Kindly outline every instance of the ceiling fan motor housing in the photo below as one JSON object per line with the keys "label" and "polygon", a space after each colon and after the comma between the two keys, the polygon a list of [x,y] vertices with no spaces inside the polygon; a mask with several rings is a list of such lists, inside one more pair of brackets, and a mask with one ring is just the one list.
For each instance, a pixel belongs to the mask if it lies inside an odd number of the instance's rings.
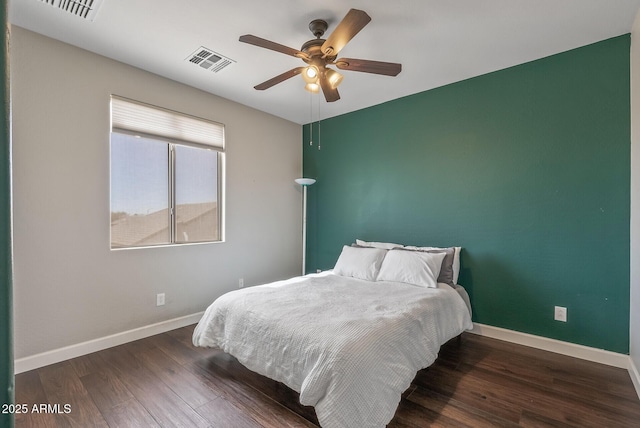
{"label": "ceiling fan motor housing", "polygon": [[301,58],[306,62],[310,64],[318,65],[318,66],[326,64],[328,62],[332,62],[336,57],[336,55],[326,55],[322,52],[321,48],[325,41],[324,39],[317,38],[319,39],[313,39],[306,42],[301,46],[301,51],[308,55],[308,58]]}

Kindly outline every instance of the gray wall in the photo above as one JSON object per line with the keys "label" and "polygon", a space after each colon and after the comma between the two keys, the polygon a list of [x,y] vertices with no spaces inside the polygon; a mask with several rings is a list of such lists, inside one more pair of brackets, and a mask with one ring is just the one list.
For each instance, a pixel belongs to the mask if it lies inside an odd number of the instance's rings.
{"label": "gray wall", "polygon": [[[301,192],[292,181],[302,173],[301,126],[13,26],[11,54],[13,104],[15,277],[14,282],[14,323],[16,359],[202,311],[214,298],[236,287],[241,276],[248,286],[296,275],[301,263]],[[227,135],[226,243],[115,251],[109,250],[109,101],[111,93],[224,123]],[[166,306],[155,307],[155,295],[166,292]]]}

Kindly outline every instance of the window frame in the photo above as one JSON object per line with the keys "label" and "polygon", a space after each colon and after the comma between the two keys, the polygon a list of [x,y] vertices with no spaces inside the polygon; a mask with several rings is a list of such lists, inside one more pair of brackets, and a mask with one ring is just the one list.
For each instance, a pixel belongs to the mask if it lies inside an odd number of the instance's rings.
{"label": "window frame", "polygon": [[[215,125],[221,127],[222,137],[222,144],[218,146],[169,137],[148,132],[140,131],[114,126],[113,121],[113,104],[110,103],[111,122],[109,142],[109,172],[110,176],[109,207],[111,213],[112,199],[112,173],[113,169],[111,151],[112,137],[113,133],[123,134],[135,137],[141,137],[167,144],[168,157],[168,180],[167,184],[168,200],[168,214],[169,242],[158,244],[132,245],[114,247],[112,240],[112,226],[110,221],[109,232],[109,241],[110,249],[115,251],[122,250],[190,245],[214,244],[225,242],[225,205],[226,151],[225,125],[211,120],[205,119],[117,96],[111,95],[111,101],[115,99],[132,104],[136,104],[159,111]],[[177,220],[176,189],[176,146],[181,146],[213,151],[217,154],[216,206],[217,214],[218,239],[186,242],[178,242],[177,237],[178,224]]]}

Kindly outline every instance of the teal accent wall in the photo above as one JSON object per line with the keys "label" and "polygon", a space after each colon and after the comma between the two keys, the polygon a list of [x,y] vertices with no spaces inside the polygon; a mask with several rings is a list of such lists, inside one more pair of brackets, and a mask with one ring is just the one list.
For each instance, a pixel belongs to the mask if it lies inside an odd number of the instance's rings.
{"label": "teal accent wall", "polygon": [[[10,118],[8,34],[7,27],[7,2],[3,2],[0,6],[0,20],[3,29],[0,41],[2,48],[0,55],[0,72],[1,76],[0,95],[2,102],[2,111],[0,115],[0,405],[14,402],[14,388],[12,326],[12,258],[11,235],[11,172]],[[12,414],[0,414],[0,427],[12,427],[14,423]]]}
{"label": "teal accent wall", "polygon": [[[627,354],[629,347],[630,103],[630,35],[626,35],[322,121],[320,149],[309,144],[309,125],[304,125],[303,146],[304,175],[319,180],[309,188],[307,266],[309,271],[332,268],[344,244],[352,244],[356,238],[416,245],[463,246],[461,282],[470,294],[476,322]],[[568,323],[553,320],[554,305],[568,308]],[[379,79],[384,88],[385,77]]]}

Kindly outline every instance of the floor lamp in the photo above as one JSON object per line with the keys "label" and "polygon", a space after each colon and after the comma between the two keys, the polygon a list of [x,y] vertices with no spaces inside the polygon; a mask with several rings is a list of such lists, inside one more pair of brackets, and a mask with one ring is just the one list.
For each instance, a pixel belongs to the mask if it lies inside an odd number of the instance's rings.
{"label": "floor lamp", "polygon": [[303,187],[303,211],[302,234],[302,275],[304,276],[306,273],[306,238],[307,198],[307,187],[315,183],[316,181],[315,179],[307,178],[299,178],[294,181]]}

